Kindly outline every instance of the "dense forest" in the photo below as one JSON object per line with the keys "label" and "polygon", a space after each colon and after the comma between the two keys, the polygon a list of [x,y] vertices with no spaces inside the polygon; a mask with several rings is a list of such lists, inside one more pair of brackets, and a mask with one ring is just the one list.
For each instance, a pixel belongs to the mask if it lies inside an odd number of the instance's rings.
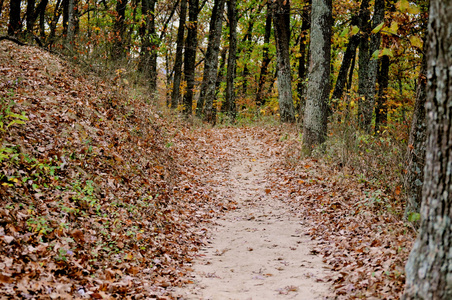
{"label": "dense forest", "polygon": [[[451,10],[447,0],[360,0],[253,0],[247,1],[225,0],[0,0],[0,41],[7,40],[21,46],[34,45],[51,55],[58,55],[93,76],[108,73],[118,95],[129,89],[143,88],[157,110],[167,110],[191,124],[199,122],[213,126],[224,126],[276,121],[296,127],[302,147],[297,153],[298,157],[320,157],[336,168],[358,177],[359,182],[373,190],[369,198],[379,202],[379,209],[389,211],[414,232],[420,231],[423,239],[417,241],[408,264],[406,299],[444,299],[451,295],[450,270],[450,242],[445,241],[451,234],[450,198],[451,186],[449,181],[450,139],[442,140],[435,130],[442,126],[446,136],[450,129],[450,105],[450,78],[443,74],[451,62],[450,48],[441,47],[442,43],[450,42]],[[18,111],[11,112],[11,105],[2,99],[1,115],[2,143],[0,161],[5,167],[18,150],[11,146],[12,138],[5,138],[4,128],[24,124],[30,120]],[[133,118],[141,105],[122,102],[117,96],[106,96],[103,82],[100,91],[106,98],[93,99],[96,109],[105,108],[99,103],[105,100],[112,107]],[[72,192],[84,194],[85,201],[94,201],[94,182],[85,178],[82,183],[72,184]],[[157,158],[149,158],[162,179],[169,180],[172,166],[161,168]],[[9,81],[2,84],[1,99],[14,98],[9,92],[18,88]],[[159,133],[147,120],[136,126],[160,140]],[[426,256],[430,237],[439,243],[436,259]],[[4,187],[14,187],[14,177],[7,171],[1,178]],[[144,193],[166,195],[168,189],[157,184]],[[136,161],[141,161],[137,154],[112,155],[112,161],[121,162],[125,155]],[[434,225],[434,214],[439,211],[445,219]],[[426,279],[436,288],[416,285]],[[80,155],[88,157],[93,148],[89,145]],[[442,270],[429,275],[421,274],[420,270]],[[128,186],[126,190],[130,197],[139,192]],[[71,65],[59,64],[70,74]],[[444,177],[438,175],[443,168],[448,170]],[[118,139],[111,124],[111,137]],[[133,120],[126,119],[127,126],[133,126]],[[52,168],[51,160],[42,168]],[[89,112],[83,111],[82,115],[89,119]],[[432,118],[426,121],[429,110]],[[426,204],[420,209],[423,197]]]}

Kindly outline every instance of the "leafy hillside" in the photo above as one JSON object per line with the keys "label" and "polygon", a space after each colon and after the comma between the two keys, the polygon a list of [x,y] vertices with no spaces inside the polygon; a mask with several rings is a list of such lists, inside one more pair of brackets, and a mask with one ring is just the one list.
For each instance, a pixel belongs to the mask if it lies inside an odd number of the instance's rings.
{"label": "leafy hillside", "polygon": [[[166,294],[165,287],[179,284],[193,253],[201,243],[203,231],[195,230],[206,220],[217,204],[209,204],[209,192],[185,194],[188,185],[199,179],[194,172],[180,172],[180,161],[176,152],[171,157],[163,133],[164,121],[155,114],[143,95],[128,95],[122,87],[127,82],[118,76],[109,80],[91,76],[51,54],[34,47],[24,47],[8,42],[0,42],[1,147],[0,152],[0,283],[0,295],[30,299],[39,295],[39,299],[53,298],[92,297],[154,296],[159,297]],[[191,163],[184,158],[185,169]],[[218,209],[225,208],[219,202]]]}

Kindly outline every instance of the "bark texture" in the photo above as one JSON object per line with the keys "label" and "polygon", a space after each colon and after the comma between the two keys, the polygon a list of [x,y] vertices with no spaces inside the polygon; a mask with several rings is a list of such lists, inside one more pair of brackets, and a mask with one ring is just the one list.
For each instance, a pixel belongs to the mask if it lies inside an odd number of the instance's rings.
{"label": "bark texture", "polygon": [[427,124],[427,137],[425,174],[422,194],[421,217],[420,230],[406,266],[406,287],[403,299],[452,299],[452,121],[452,21],[452,2],[448,0],[432,0],[430,6],[430,13],[428,29],[427,82],[427,102],[426,106]]}
{"label": "bark texture", "polygon": [[193,100],[195,81],[196,56],[197,42],[197,22],[199,10],[199,0],[189,0],[189,21],[187,25],[187,36],[185,44],[184,59],[184,74],[186,82],[186,92],[184,96],[184,114],[189,117],[192,113]]}
{"label": "bark texture", "polygon": [[424,173],[426,138],[426,117],[425,113],[426,93],[426,88],[427,84],[426,79],[426,55],[424,54],[423,60],[418,80],[416,95],[416,99],[408,145],[407,156],[407,160],[408,166],[405,180],[405,184],[407,192],[407,203],[405,211],[405,217],[408,217],[412,213],[419,213],[421,204]]}
{"label": "bark texture", "polygon": [[310,62],[308,80],[307,99],[304,119],[303,136],[303,142],[305,149],[309,151],[316,145],[320,145],[325,141],[327,132],[327,122],[328,110],[327,106],[330,89],[330,70],[331,48],[332,12],[332,0],[312,0],[312,6],[310,55]]}
{"label": "bark texture", "polygon": [[291,79],[291,70],[289,54],[290,32],[290,1],[284,0],[276,0],[270,4],[275,31],[276,47],[278,67],[278,93],[280,118],[281,122],[295,122],[295,114],[292,94]]}
{"label": "bark texture", "polygon": [[231,120],[235,119],[236,114],[235,95],[235,84],[237,53],[237,5],[236,0],[228,0],[227,5],[227,13],[229,21],[229,49],[227,69],[226,97],[225,102],[225,110],[227,114]]}
{"label": "bark texture", "polygon": [[182,75],[183,51],[185,28],[186,17],[187,11],[187,0],[181,0],[180,7],[180,11],[179,26],[177,36],[176,44],[177,44],[175,61],[174,70],[174,74],[173,87],[171,97],[171,108],[176,109],[180,101],[180,84]]}
{"label": "bark texture", "polygon": [[203,79],[201,86],[200,95],[197,105],[197,116],[203,116],[204,120],[212,124],[215,124],[216,118],[216,113],[213,106],[213,102],[215,97],[215,89],[219,57],[219,52],[221,35],[223,15],[225,0],[215,0],[209,30],[208,47],[206,53],[204,68]]}

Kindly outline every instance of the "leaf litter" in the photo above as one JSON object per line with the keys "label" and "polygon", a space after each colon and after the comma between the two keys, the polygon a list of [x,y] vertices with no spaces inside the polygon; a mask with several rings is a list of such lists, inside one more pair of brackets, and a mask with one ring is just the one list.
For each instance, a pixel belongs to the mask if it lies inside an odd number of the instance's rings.
{"label": "leaf litter", "polygon": [[[300,145],[294,129],[282,126],[270,128],[255,127],[223,130],[188,127],[176,118],[168,121],[161,117],[142,95],[130,96],[124,81],[87,75],[72,65],[48,53],[32,47],[22,47],[6,41],[0,43],[0,94],[2,110],[12,102],[11,111],[17,114],[25,113],[29,120],[24,125],[14,124],[0,134],[2,149],[7,149],[0,162],[0,297],[35,299],[111,298],[138,299],[143,298],[176,299],[171,287],[188,284],[193,259],[206,244],[211,219],[238,207],[227,195],[216,195],[215,188],[223,183],[208,175],[230,168],[234,151],[242,151],[232,144],[239,134],[252,133],[266,145],[265,154],[276,158],[266,179],[271,183],[264,193],[276,197],[290,205],[317,245],[312,251],[322,256],[335,275],[323,280],[333,284],[336,299],[399,299],[404,287],[404,266],[414,238],[414,231],[399,219],[400,204],[386,207],[380,199],[388,196],[345,172],[317,160],[299,158]],[[288,285],[278,292],[284,293],[295,292],[297,287]]]}

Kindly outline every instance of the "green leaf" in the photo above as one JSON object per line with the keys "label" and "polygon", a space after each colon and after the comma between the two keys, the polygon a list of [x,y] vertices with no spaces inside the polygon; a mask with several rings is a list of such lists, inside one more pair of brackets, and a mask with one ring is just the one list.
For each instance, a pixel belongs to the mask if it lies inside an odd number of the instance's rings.
{"label": "green leaf", "polygon": [[388,28],[388,32],[394,35],[397,35],[398,30],[399,26],[397,22],[393,21],[391,24],[390,28]]}
{"label": "green leaf", "polygon": [[401,1],[397,2],[396,6],[398,7],[401,12],[405,12],[406,11],[410,8],[410,4],[409,4],[408,0],[399,0]]}
{"label": "green leaf", "polygon": [[372,58],[377,59],[379,56],[380,50],[377,50],[372,53]]}
{"label": "green leaf", "polygon": [[372,33],[376,34],[377,33],[383,28],[384,24],[384,22],[381,23],[372,30]]}
{"label": "green leaf", "polygon": [[408,221],[411,222],[415,222],[420,220],[420,214],[418,213],[410,213],[408,217]]}
{"label": "green leaf", "polygon": [[409,8],[407,10],[408,13],[413,14],[415,15],[420,13],[420,8],[415,4],[410,4]]}
{"label": "green leaf", "polygon": [[415,36],[411,36],[409,39],[412,46],[421,49],[423,48],[423,42],[419,37]]}
{"label": "green leaf", "polygon": [[389,48],[384,48],[381,52],[380,56],[381,55],[382,56],[386,55],[392,57],[393,57],[393,54],[391,49]]}
{"label": "green leaf", "polygon": [[354,35],[358,33],[359,32],[359,28],[357,26],[353,26],[351,31],[350,35]]}
{"label": "green leaf", "polygon": [[348,35],[349,31],[349,27],[347,27],[341,32],[340,36],[343,37],[349,36]]}

